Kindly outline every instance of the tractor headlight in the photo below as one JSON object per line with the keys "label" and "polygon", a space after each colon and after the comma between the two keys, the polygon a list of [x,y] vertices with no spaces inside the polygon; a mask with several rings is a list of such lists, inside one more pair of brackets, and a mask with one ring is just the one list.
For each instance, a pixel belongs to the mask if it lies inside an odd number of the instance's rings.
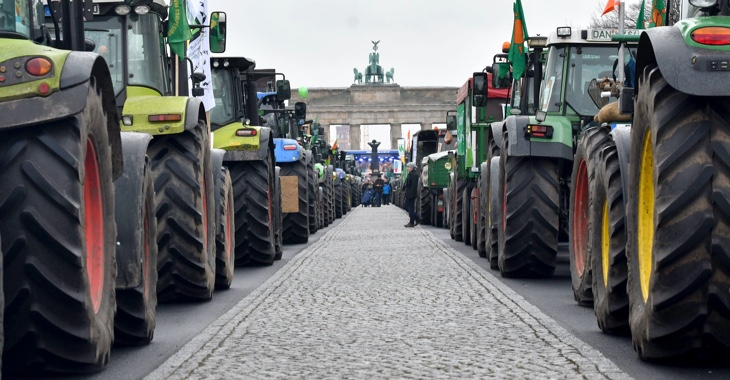
{"label": "tractor headlight", "polygon": [[115,7],[115,13],[120,16],[124,16],[129,14],[131,11],[131,7],[127,5],[119,5]]}
{"label": "tractor headlight", "polygon": [[700,8],[708,8],[716,5],[717,4],[717,0],[689,0],[689,3],[694,6]]}
{"label": "tractor headlight", "polygon": [[134,8],[135,13],[139,15],[144,15],[150,12],[150,7],[146,5],[141,5]]}

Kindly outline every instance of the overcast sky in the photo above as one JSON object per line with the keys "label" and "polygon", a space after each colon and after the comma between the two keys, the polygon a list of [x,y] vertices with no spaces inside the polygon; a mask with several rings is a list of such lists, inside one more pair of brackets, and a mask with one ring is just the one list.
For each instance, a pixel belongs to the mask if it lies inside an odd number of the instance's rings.
{"label": "overcast sky", "polygon": [[[394,79],[400,86],[460,86],[471,74],[491,63],[493,55],[499,53],[502,43],[511,39],[513,21],[511,0],[274,0],[260,1],[238,0],[209,0],[209,11],[221,10],[228,13],[228,41],[226,55],[242,55],[255,60],[258,68],[275,68],[291,81],[292,87],[346,87],[353,83],[353,68],[363,71],[368,64],[368,55],[372,50],[372,41],[379,41],[380,64],[385,71],[394,68]],[[529,35],[545,35],[559,26],[586,27],[598,4],[605,4],[606,0],[522,0]]]}

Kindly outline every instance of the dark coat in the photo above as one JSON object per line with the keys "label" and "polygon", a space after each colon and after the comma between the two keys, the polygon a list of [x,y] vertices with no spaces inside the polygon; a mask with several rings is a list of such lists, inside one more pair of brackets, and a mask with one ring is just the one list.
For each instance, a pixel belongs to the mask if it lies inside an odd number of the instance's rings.
{"label": "dark coat", "polygon": [[405,197],[408,199],[414,199],[418,197],[418,171],[414,169],[414,170],[409,173],[406,179],[405,188]]}

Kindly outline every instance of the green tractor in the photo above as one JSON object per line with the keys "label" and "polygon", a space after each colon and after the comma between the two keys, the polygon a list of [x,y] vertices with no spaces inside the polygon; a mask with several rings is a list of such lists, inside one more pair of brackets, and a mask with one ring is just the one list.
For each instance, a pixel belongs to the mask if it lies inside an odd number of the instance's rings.
{"label": "green tractor", "polygon": [[630,128],[607,118],[609,124],[620,124],[611,130],[612,142],[603,150],[595,185],[590,192],[588,255],[593,271],[594,310],[601,330],[607,333],[622,333],[630,329],[634,348],[641,360],[707,357],[724,360],[730,347],[730,322],[727,312],[730,304],[728,268],[729,236],[727,199],[730,193],[728,174],[730,92],[725,85],[730,57],[730,2],[707,0],[676,1],[666,1],[668,26],[647,29],[641,34],[636,52],[636,74],[632,83],[626,83],[618,102],[618,109],[625,113],[633,113]]}
{"label": "green tractor", "polygon": [[[15,1],[1,0],[0,19],[9,20],[0,25],[0,41],[5,48],[0,56],[0,134],[6,164],[0,174],[7,186],[1,191],[4,211],[0,224],[4,256],[3,287],[5,306],[0,311],[4,316],[3,372],[6,376],[50,372],[84,373],[98,371],[107,364],[112,343],[143,344],[151,342],[155,326],[157,257],[154,193],[146,149],[151,137],[146,134],[120,132],[119,115],[115,97],[114,77],[102,56],[85,52],[94,48],[94,41],[84,39],[84,18],[92,19],[91,9],[84,15],[83,2],[53,2],[49,8],[38,1]],[[54,22],[54,27],[46,27],[46,17]],[[49,30],[55,31],[55,39],[51,39]]]}
{"label": "green tractor", "polygon": [[447,190],[448,200],[448,222],[451,238],[476,248],[476,234],[479,208],[477,206],[478,194],[478,181],[482,162],[489,161],[494,152],[494,141],[491,123],[502,114],[500,102],[494,100],[487,102],[488,97],[495,99],[501,99],[506,97],[506,91],[500,91],[488,90],[490,74],[483,72],[477,72],[457,91],[457,143],[456,152],[452,163],[453,169]]}
{"label": "green tractor", "polygon": [[[280,188],[276,184],[280,181],[276,176],[276,158],[274,152],[274,136],[271,128],[260,126],[257,94],[252,73],[255,66],[255,61],[242,57],[231,57],[215,56],[212,60],[212,70],[214,94],[216,106],[211,113],[211,128],[214,134],[213,147],[224,150],[223,164],[229,169],[233,186],[233,196],[235,213],[235,266],[250,264],[272,265],[275,260],[281,259],[283,252],[282,241]],[[286,91],[286,87],[282,87],[282,93]]]}
{"label": "green tractor", "polygon": [[408,157],[407,162],[412,162],[416,163],[420,177],[418,181],[418,200],[416,204],[416,211],[419,216],[420,223],[426,225],[432,224],[433,214],[434,208],[438,208],[439,196],[442,192],[442,188],[435,188],[436,183],[431,191],[431,183],[428,179],[431,174],[441,176],[440,169],[443,165],[439,166],[439,169],[435,169],[434,173],[429,173],[430,155],[438,153],[444,144],[444,139],[448,130],[442,129],[416,131],[411,138],[411,151],[406,153]]}
{"label": "green tractor", "polygon": [[575,298],[580,304],[592,304],[590,267],[586,265],[582,249],[583,243],[571,230],[582,227],[580,216],[570,210],[585,197],[576,184],[594,179],[595,159],[608,140],[607,134],[600,129],[594,119],[599,109],[590,96],[596,81],[612,77],[617,59],[615,42],[610,41],[615,30],[574,30],[569,27],[561,27],[547,37],[528,39],[528,44],[537,56],[545,46],[548,50],[546,64],[534,64],[534,84],[540,83],[540,90],[532,93],[536,109],[535,116],[516,114],[509,115],[501,126],[499,186],[490,196],[499,198],[498,249],[498,267],[503,277],[545,277],[553,275],[557,263],[558,247],[566,243],[570,248],[570,258]]}

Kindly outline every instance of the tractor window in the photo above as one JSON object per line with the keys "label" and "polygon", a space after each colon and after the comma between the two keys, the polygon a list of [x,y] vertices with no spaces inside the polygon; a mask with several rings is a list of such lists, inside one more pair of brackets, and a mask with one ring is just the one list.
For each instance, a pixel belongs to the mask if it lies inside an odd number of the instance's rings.
{"label": "tractor window", "polygon": [[32,13],[27,1],[7,0],[0,0],[0,33],[5,32],[18,33],[28,38],[30,37]]}
{"label": "tractor window", "polygon": [[167,93],[166,88],[165,73],[163,63],[164,61],[160,41],[162,37],[159,16],[153,13],[143,15],[129,15],[129,25],[127,37],[128,55],[128,81],[129,85],[137,85],[153,88],[163,94]]}
{"label": "tractor window", "polygon": [[221,127],[234,121],[236,117],[234,103],[237,100],[233,90],[233,78],[229,70],[217,69],[212,69],[213,82],[213,91],[215,102],[215,106],[211,111],[211,123]]}
{"label": "tractor window", "polygon": [[107,63],[109,67],[112,79],[115,94],[119,94],[124,88],[122,42],[122,25],[120,17],[96,17],[90,22],[85,22],[84,37],[94,42],[95,46],[94,52],[100,55]]}
{"label": "tractor window", "polygon": [[561,89],[563,85],[563,69],[565,57],[565,47],[561,46],[554,46],[550,48],[546,67],[543,81],[541,85],[540,106],[540,110],[551,112],[559,112],[561,103]]}
{"label": "tractor window", "polygon": [[613,65],[617,58],[617,47],[614,45],[605,45],[601,46],[574,46],[570,48],[567,75],[568,81],[566,88],[565,100],[568,106],[577,114],[583,116],[592,116],[598,113],[599,109],[591,99],[587,91],[590,83],[594,78],[601,80],[607,78],[613,78]]}

